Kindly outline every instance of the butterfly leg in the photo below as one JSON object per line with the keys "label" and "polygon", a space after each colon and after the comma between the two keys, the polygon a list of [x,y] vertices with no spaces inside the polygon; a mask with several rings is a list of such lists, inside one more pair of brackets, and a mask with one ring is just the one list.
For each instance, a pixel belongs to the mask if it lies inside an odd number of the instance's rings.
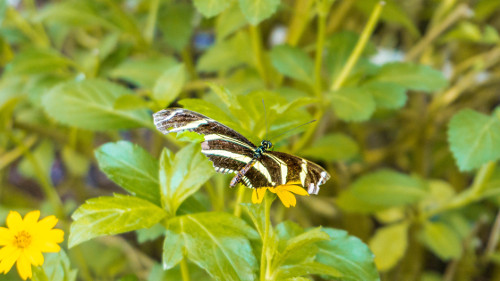
{"label": "butterfly leg", "polygon": [[256,159],[253,159],[245,165],[233,178],[231,181],[230,185],[231,189],[233,187],[240,182],[243,177],[253,166],[256,162]]}

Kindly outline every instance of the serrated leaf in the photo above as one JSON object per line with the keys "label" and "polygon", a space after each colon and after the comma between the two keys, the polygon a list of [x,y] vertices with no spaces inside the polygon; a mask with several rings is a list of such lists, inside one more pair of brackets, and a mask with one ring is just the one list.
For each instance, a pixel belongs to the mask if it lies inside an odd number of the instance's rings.
{"label": "serrated leaf", "polygon": [[313,84],[313,80],[314,66],[313,60],[302,50],[296,47],[285,45],[275,46],[271,51],[270,54],[271,61],[273,65],[278,71],[286,76],[311,84]]}
{"label": "serrated leaf", "polygon": [[164,72],[159,78],[156,82],[153,91],[152,95],[153,99],[157,101],[161,105],[166,107],[179,95],[183,87],[186,80],[186,70],[184,64],[179,64],[171,67]]}
{"label": "serrated leaf", "polygon": [[200,145],[195,143],[187,146],[183,148],[174,156],[169,150],[165,149],[162,153],[160,161],[160,180],[162,204],[170,215],[175,215],[178,208],[185,199],[197,191],[215,172],[212,164],[200,151]]}
{"label": "serrated leaf", "polygon": [[326,161],[341,161],[348,160],[358,155],[359,149],[357,143],[351,138],[343,134],[338,133],[334,133],[323,136],[316,141],[308,147],[299,153],[303,156],[309,157]]}
{"label": "serrated leaf", "polygon": [[448,260],[460,257],[462,249],[462,244],[456,232],[450,227],[446,224],[440,221],[434,222],[427,221],[424,225],[421,235],[424,243],[427,247],[443,260]]}
{"label": "serrated leaf", "polygon": [[447,86],[448,82],[442,72],[436,70],[426,65],[422,65],[404,62],[396,62],[383,65],[378,72],[373,78],[373,80],[381,82],[388,82],[398,84],[406,88],[413,90],[418,90],[428,92],[433,92],[441,89]]}
{"label": "serrated leaf", "polygon": [[491,117],[470,109],[464,109],[453,116],[449,124],[448,131],[448,140],[450,148],[459,168],[463,171],[477,168],[489,161],[497,161],[500,157],[500,120],[496,116]]}
{"label": "serrated leaf", "polygon": [[132,58],[128,59],[110,71],[109,76],[116,79],[123,79],[132,83],[138,86],[141,86],[145,88],[152,89],[158,79],[164,71],[177,63],[175,59],[171,57],[151,57],[149,58]]}
{"label": "serrated leaf", "polygon": [[[178,236],[174,240],[182,240],[175,244],[168,243],[169,248],[164,248],[164,253],[176,251],[180,253],[184,252],[188,259],[207,271],[211,276],[217,280],[255,280],[255,274],[257,263],[248,239],[257,237],[257,233],[242,220],[230,214],[217,212],[184,215],[176,217],[169,221],[169,232]],[[179,250],[177,245],[181,245],[183,250]],[[179,258],[177,254],[172,254],[175,255],[175,261]],[[174,263],[169,263],[168,266],[172,265]]]}
{"label": "serrated leaf", "polygon": [[364,175],[358,179],[349,187],[349,191],[357,198],[363,201],[375,205],[389,207],[402,206],[414,203],[418,201],[426,196],[426,187],[422,181],[404,174],[390,170],[382,170]]}
{"label": "serrated leaf", "polygon": [[369,119],[375,110],[375,102],[372,95],[364,88],[356,87],[346,87],[330,93],[333,108],[335,112],[339,118],[345,121],[365,121]]}
{"label": "serrated leaf", "polygon": [[391,109],[397,109],[402,107],[406,104],[407,98],[406,89],[402,86],[398,84],[385,82],[370,82],[372,83],[367,83],[361,86],[364,88],[369,92],[370,92],[373,97],[377,107]]}
{"label": "serrated leaf", "polygon": [[184,3],[172,2],[167,5],[165,5],[161,11],[162,16],[158,18],[158,24],[163,36],[163,40],[177,51],[181,51],[189,44],[193,31],[193,19],[196,13],[193,7],[190,3]]}
{"label": "serrated leaf", "polygon": [[239,0],[240,7],[243,13],[250,24],[254,25],[258,25],[262,21],[266,19],[275,13],[280,3],[280,0],[267,0],[263,1],[261,0],[257,1],[253,0]]}
{"label": "serrated leaf", "polygon": [[47,114],[61,123],[67,125],[90,130],[99,130],[122,129],[134,128],[143,126],[153,128],[153,123],[150,114],[145,110],[138,110],[128,111],[113,109],[117,99],[124,95],[133,93],[128,89],[110,82],[98,79],[89,79],[81,81],[74,81],[63,83],[55,87],[47,94],[43,98],[43,105]]}
{"label": "serrated leaf", "polygon": [[369,246],[375,256],[375,262],[379,271],[386,271],[394,267],[404,255],[408,245],[408,223],[403,222],[379,228],[370,241]]}
{"label": "serrated leaf", "polygon": [[68,244],[70,248],[81,243],[96,237],[106,235],[112,235],[144,228],[148,228],[159,222],[166,214],[164,210],[156,205],[145,200],[136,197],[120,195],[117,194],[113,197],[99,197],[88,200],[77,209],[72,215],[73,223],[71,223],[69,240]]}
{"label": "serrated leaf", "polygon": [[212,17],[217,15],[223,11],[227,8],[228,8],[232,1],[226,0],[194,0],[194,5],[199,12],[204,16],[208,18]]}
{"label": "serrated leaf", "polygon": [[159,206],[160,206],[160,198],[158,172],[159,165],[157,160],[152,157],[145,149],[126,141],[118,141],[118,142],[105,144],[95,150],[95,156],[98,162],[100,169],[113,181],[129,192],[131,194],[147,200]]}
{"label": "serrated leaf", "polygon": [[348,235],[346,231],[329,228],[323,228],[324,231],[329,234],[331,240],[320,242],[317,244],[320,250],[317,256],[317,261],[338,270],[343,275],[342,280],[356,281],[360,280],[369,281],[373,280],[378,281],[380,278],[373,260],[374,257],[367,245],[357,238],[353,236]]}

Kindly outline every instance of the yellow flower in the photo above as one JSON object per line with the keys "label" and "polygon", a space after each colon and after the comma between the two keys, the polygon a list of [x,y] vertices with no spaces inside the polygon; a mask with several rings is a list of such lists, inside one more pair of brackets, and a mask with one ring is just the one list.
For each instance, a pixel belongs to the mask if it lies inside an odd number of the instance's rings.
{"label": "yellow flower", "polygon": [[21,278],[25,280],[32,277],[32,272],[31,265],[39,266],[43,264],[44,260],[42,252],[56,252],[60,251],[60,246],[56,243],[61,243],[64,238],[64,232],[59,229],[52,229],[59,220],[54,216],[49,216],[39,221],[40,211],[32,211],[25,215],[24,220],[18,212],[12,211],[8,215],[6,221],[7,228],[0,226],[0,247],[3,246],[0,250],[0,273],[7,274],[17,260],[16,267]]}
{"label": "yellow flower", "polygon": [[294,193],[298,195],[307,196],[309,195],[307,191],[300,186],[300,182],[290,182],[286,184],[274,187],[262,187],[254,189],[252,195],[252,203],[261,203],[264,197],[266,190],[268,190],[273,193],[277,194],[279,198],[285,207],[296,206],[296,199]]}

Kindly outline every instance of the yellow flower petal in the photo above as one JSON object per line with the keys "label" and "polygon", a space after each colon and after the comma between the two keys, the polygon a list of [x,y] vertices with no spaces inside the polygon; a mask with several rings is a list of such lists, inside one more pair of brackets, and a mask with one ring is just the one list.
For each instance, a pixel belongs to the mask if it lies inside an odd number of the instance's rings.
{"label": "yellow flower petal", "polygon": [[0,263],[0,273],[7,273],[12,267],[20,255],[21,254],[21,250],[15,247],[11,247],[15,249],[9,249],[7,253],[5,253],[5,257]]}
{"label": "yellow flower petal", "polygon": [[4,227],[0,227],[0,246],[3,246],[8,244],[11,243],[14,238],[13,233],[10,229]]}
{"label": "yellow flower petal", "polygon": [[37,222],[40,216],[40,211],[36,210],[30,212],[25,215],[23,221],[25,225],[35,225]]}
{"label": "yellow flower petal", "polygon": [[253,190],[252,197],[252,203],[257,204],[258,202],[258,204],[262,203],[263,199],[264,199],[265,193],[267,188],[265,187],[261,187],[263,188],[257,188]]}
{"label": "yellow flower petal", "polygon": [[40,229],[47,229],[45,230],[51,229],[57,224],[58,220],[55,216],[51,215],[51,216],[46,217],[41,220],[37,223],[37,227]]}
{"label": "yellow flower petal", "polygon": [[305,189],[300,186],[287,184],[288,185],[284,185],[283,188],[284,189],[294,193],[298,195],[305,196],[309,196],[309,194]]}
{"label": "yellow flower petal", "polygon": [[[9,257],[14,254],[14,252],[18,250],[18,248],[9,244],[4,247],[0,249],[0,261],[5,259]],[[1,269],[0,271],[1,273]]]}
{"label": "yellow flower petal", "polygon": [[64,241],[64,231],[60,229],[51,229],[48,234],[47,240],[51,242],[58,243],[60,243]]}
{"label": "yellow flower petal", "polygon": [[39,250],[42,252],[56,252],[60,251],[60,246],[55,243],[45,241],[45,242],[38,244],[39,246]]}
{"label": "yellow flower petal", "polygon": [[10,211],[6,219],[6,224],[8,228],[15,232],[17,232],[22,226],[22,218],[20,214],[18,212],[14,211]]}
{"label": "yellow flower petal", "polygon": [[283,189],[277,189],[277,192],[276,192],[279,198],[285,207],[295,206],[296,204],[296,199],[294,195],[288,191]]}
{"label": "yellow flower petal", "polygon": [[23,253],[24,254],[21,254],[17,260],[16,266],[19,274],[22,279],[25,280],[32,277],[32,273],[31,264],[29,261],[28,257]]}
{"label": "yellow flower petal", "polygon": [[34,249],[34,247],[29,247],[31,248],[26,248],[24,251],[24,253],[29,260],[31,264],[35,265],[33,266],[38,266],[43,264],[44,262],[44,258],[42,254],[38,249]]}

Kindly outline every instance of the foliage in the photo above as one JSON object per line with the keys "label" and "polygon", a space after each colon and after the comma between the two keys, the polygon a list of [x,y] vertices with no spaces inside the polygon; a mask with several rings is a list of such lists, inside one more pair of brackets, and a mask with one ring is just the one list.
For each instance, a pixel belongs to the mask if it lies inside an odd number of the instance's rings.
{"label": "foliage", "polygon": [[[69,237],[63,251],[45,257],[45,265],[33,269],[34,280],[319,280],[494,280],[498,278],[498,208],[500,201],[500,111],[498,107],[500,59],[500,6],[497,1],[395,1],[313,0],[273,1],[231,0],[159,1],[92,0],[36,1],[0,1],[0,180],[0,223],[11,208],[24,213],[34,209],[57,216]],[[300,197],[295,208],[285,209],[269,192],[260,204],[250,204],[251,192],[240,186],[236,191],[228,188],[231,177],[215,173],[212,165],[200,151],[200,136],[192,133],[161,135],[154,126],[151,114],[166,107],[182,107],[202,113],[238,131],[255,143],[271,138],[276,150],[303,156],[327,169],[332,176],[316,196]],[[11,272],[6,280],[19,280]]]}

